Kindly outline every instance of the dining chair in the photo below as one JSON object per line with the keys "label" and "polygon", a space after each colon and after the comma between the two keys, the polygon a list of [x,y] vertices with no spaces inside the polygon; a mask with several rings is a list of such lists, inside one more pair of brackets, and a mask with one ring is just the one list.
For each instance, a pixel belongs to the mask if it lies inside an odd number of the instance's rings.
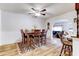
{"label": "dining chair", "polygon": [[46,32],[44,28],[41,33],[41,45],[46,44]]}
{"label": "dining chair", "polygon": [[21,32],[22,41],[20,42],[18,42],[18,46],[19,46],[21,52],[24,52],[25,50],[24,51],[25,47],[25,40],[26,42],[25,38],[25,34],[23,30],[23,29],[20,30]]}
{"label": "dining chair", "polygon": [[27,38],[27,45],[26,43],[27,47],[27,50],[30,50],[32,47],[34,49],[35,48],[34,45],[34,37],[32,32],[25,31],[25,36],[27,36],[26,40]]}
{"label": "dining chair", "polygon": [[25,44],[25,36],[24,38],[25,34],[23,30],[24,29],[19,30],[21,31],[22,40],[22,44]]}
{"label": "dining chair", "polygon": [[37,46],[41,46],[40,45],[41,36],[40,38],[41,35],[41,31],[39,30],[34,30],[34,37],[35,43]]}
{"label": "dining chair", "polygon": [[62,35],[62,34],[58,33],[60,39],[62,44],[63,44],[60,54],[60,57],[64,51],[64,54],[67,56],[71,56],[72,54],[72,41],[66,40],[65,41]]}

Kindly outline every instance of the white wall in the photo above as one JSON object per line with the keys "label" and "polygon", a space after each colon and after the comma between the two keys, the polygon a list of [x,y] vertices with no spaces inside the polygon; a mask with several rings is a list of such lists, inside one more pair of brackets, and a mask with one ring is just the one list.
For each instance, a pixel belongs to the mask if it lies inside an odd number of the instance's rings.
{"label": "white wall", "polygon": [[36,26],[39,30],[40,29],[44,28],[43,24],[44,22],[44,20],[36,18],[34,18],[28,15],[19,14],[15,13],[2,11],[1,13],[2,27],[2,40],[0,44],[2,45],[3,44],[8,44],[13,43],[19,40],[20,39],[21,39],[20,29],[30,29],[28,30],[35,28],[32,26]]}
{"label": "white wall", "polygon": [[64,30],[68,31],[70,29],[68,28],[73,28],[73,33],[69,33],[73,36],[76,36],[77,32],[77,28],[76,23],[74,23],[73,19],[76,18],[76,11],[70,11],[72,12],[68,12],[64,14],[54,17],[51,18],[45,21],[47,22],[45,23],[50,22],[51,28],[52,28],[55,23],[59,23],[64,25]]}
{"label": "white wall", "polygon": [[73,38],[73,56],[79,56],[79,39],[77,38]]}

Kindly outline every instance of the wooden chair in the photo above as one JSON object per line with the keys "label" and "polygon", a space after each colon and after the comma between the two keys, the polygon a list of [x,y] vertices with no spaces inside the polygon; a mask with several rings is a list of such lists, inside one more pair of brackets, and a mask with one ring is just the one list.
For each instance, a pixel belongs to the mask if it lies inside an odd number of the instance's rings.
{"label": "wooden chair", "polygon": [[24,29],[21,29],[21,33],[22,39],[22,44],[25,44],[25,36],[24,38],[25,34],[23,30]]}
{"label": "wooden chair", "polygon": [[18,43],[20,48],[21,52],[25,51],[26,47],[28,51],[29,49],[30,51],[30,47],[31,48],[33,44],[33,40],[31,36],[28,34],[27,30],[25,30],[25,32],[21,29],[22,38],[22,42],[20,42]]}
{"label": "wooden chair", "polygon": [[26,40],[27,38],[27,50],[30,50],[32,47],[34,50],[34,38],[32,33],[27,33],[29,32],[25,31],[25,36],[27,36]]}
{"label": "wooden chair", "polygon": [[41,31],[39,30],[34,30],[34,37],[35,43],[37,46],[41,46],[40,45],[41,36],[40,38],[41,35]]}
{"label": "wooden chair", "polygon": [[23,53],[25,50],[24,51],[25,47],[26,39],[25,38],[25,34],[23,30],[23,29],[20,30],[21,32],[22,41],[17,43],[21,53]]}
{"label": "wooden chair", "polygon": [[62,40],[64,39],[62,35],[63,34],[58,33],[59,37],[60,38],[63,45],[61,50],[60,55],[61,56],[64,50],[64,54],[68,56],[71,56],[72,54],[72,42],[67,40],[66,41]]}
{"label": "wooden chair", "polygon": [[44,44],[46,44],[46,32],[44,28],[41,33],[41,45]]}

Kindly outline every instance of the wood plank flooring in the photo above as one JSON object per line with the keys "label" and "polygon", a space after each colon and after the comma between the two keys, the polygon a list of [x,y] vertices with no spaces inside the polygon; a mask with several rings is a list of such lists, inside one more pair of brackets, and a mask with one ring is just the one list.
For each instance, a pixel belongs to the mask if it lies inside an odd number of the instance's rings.
{"label": "wood plank flooring", "polygon": [[49,46],[44,46],[36,48],[30,51],[27,51],[27,50],[23,53],[18,52],[20,51],[20,50],[17,45],[18,44],[10,44],[8,45],[0,46],[0,56],[59,56],[59,55],[61,48],[57,48],[54,46],[53,45]]}
{"label": "wood plank flooring", "polygon": [[6,45],[0,46],[0,56],[9,56],[18,55],[17,48],[16,44],[10,44]]}
{"label": "wood plank flooring", "polygon": [[52,47],[48,47],[40,48],[40,47],[30,51],[26,51],[25,53],[19,55],[28,56],[59,56],[60,50],[55,48],[55,47],[50,46]]}

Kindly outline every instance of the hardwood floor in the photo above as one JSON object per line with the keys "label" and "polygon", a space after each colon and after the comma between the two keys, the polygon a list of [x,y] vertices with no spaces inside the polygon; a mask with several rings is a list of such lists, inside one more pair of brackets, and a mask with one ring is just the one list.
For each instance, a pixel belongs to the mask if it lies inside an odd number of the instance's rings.
{"label": "hardwood floor", "polygon": [[53,45],[49,46],[45,46],[39,47],[30,51],[27,51],[27,50],[23,53],[18,52],[21,50],[19,49],[17,44],[10,44],[8,45],[0,46],[0,56],[59,56],[60,50],[62,48],[57,48],[54,46]]}
{"label": "hardwood floor", "polygon": [[17,48],[16,44],[10,44],[6,45],[0,46],[0,56],[9,56],[18,55]]}
{"label": "hardwood floor", "polygon": [[54,47],[50,46],[51,47],[40,47],[30,51],[24,51],[26,52],[19,55],[28,56],[59,56],[60,50]]}

